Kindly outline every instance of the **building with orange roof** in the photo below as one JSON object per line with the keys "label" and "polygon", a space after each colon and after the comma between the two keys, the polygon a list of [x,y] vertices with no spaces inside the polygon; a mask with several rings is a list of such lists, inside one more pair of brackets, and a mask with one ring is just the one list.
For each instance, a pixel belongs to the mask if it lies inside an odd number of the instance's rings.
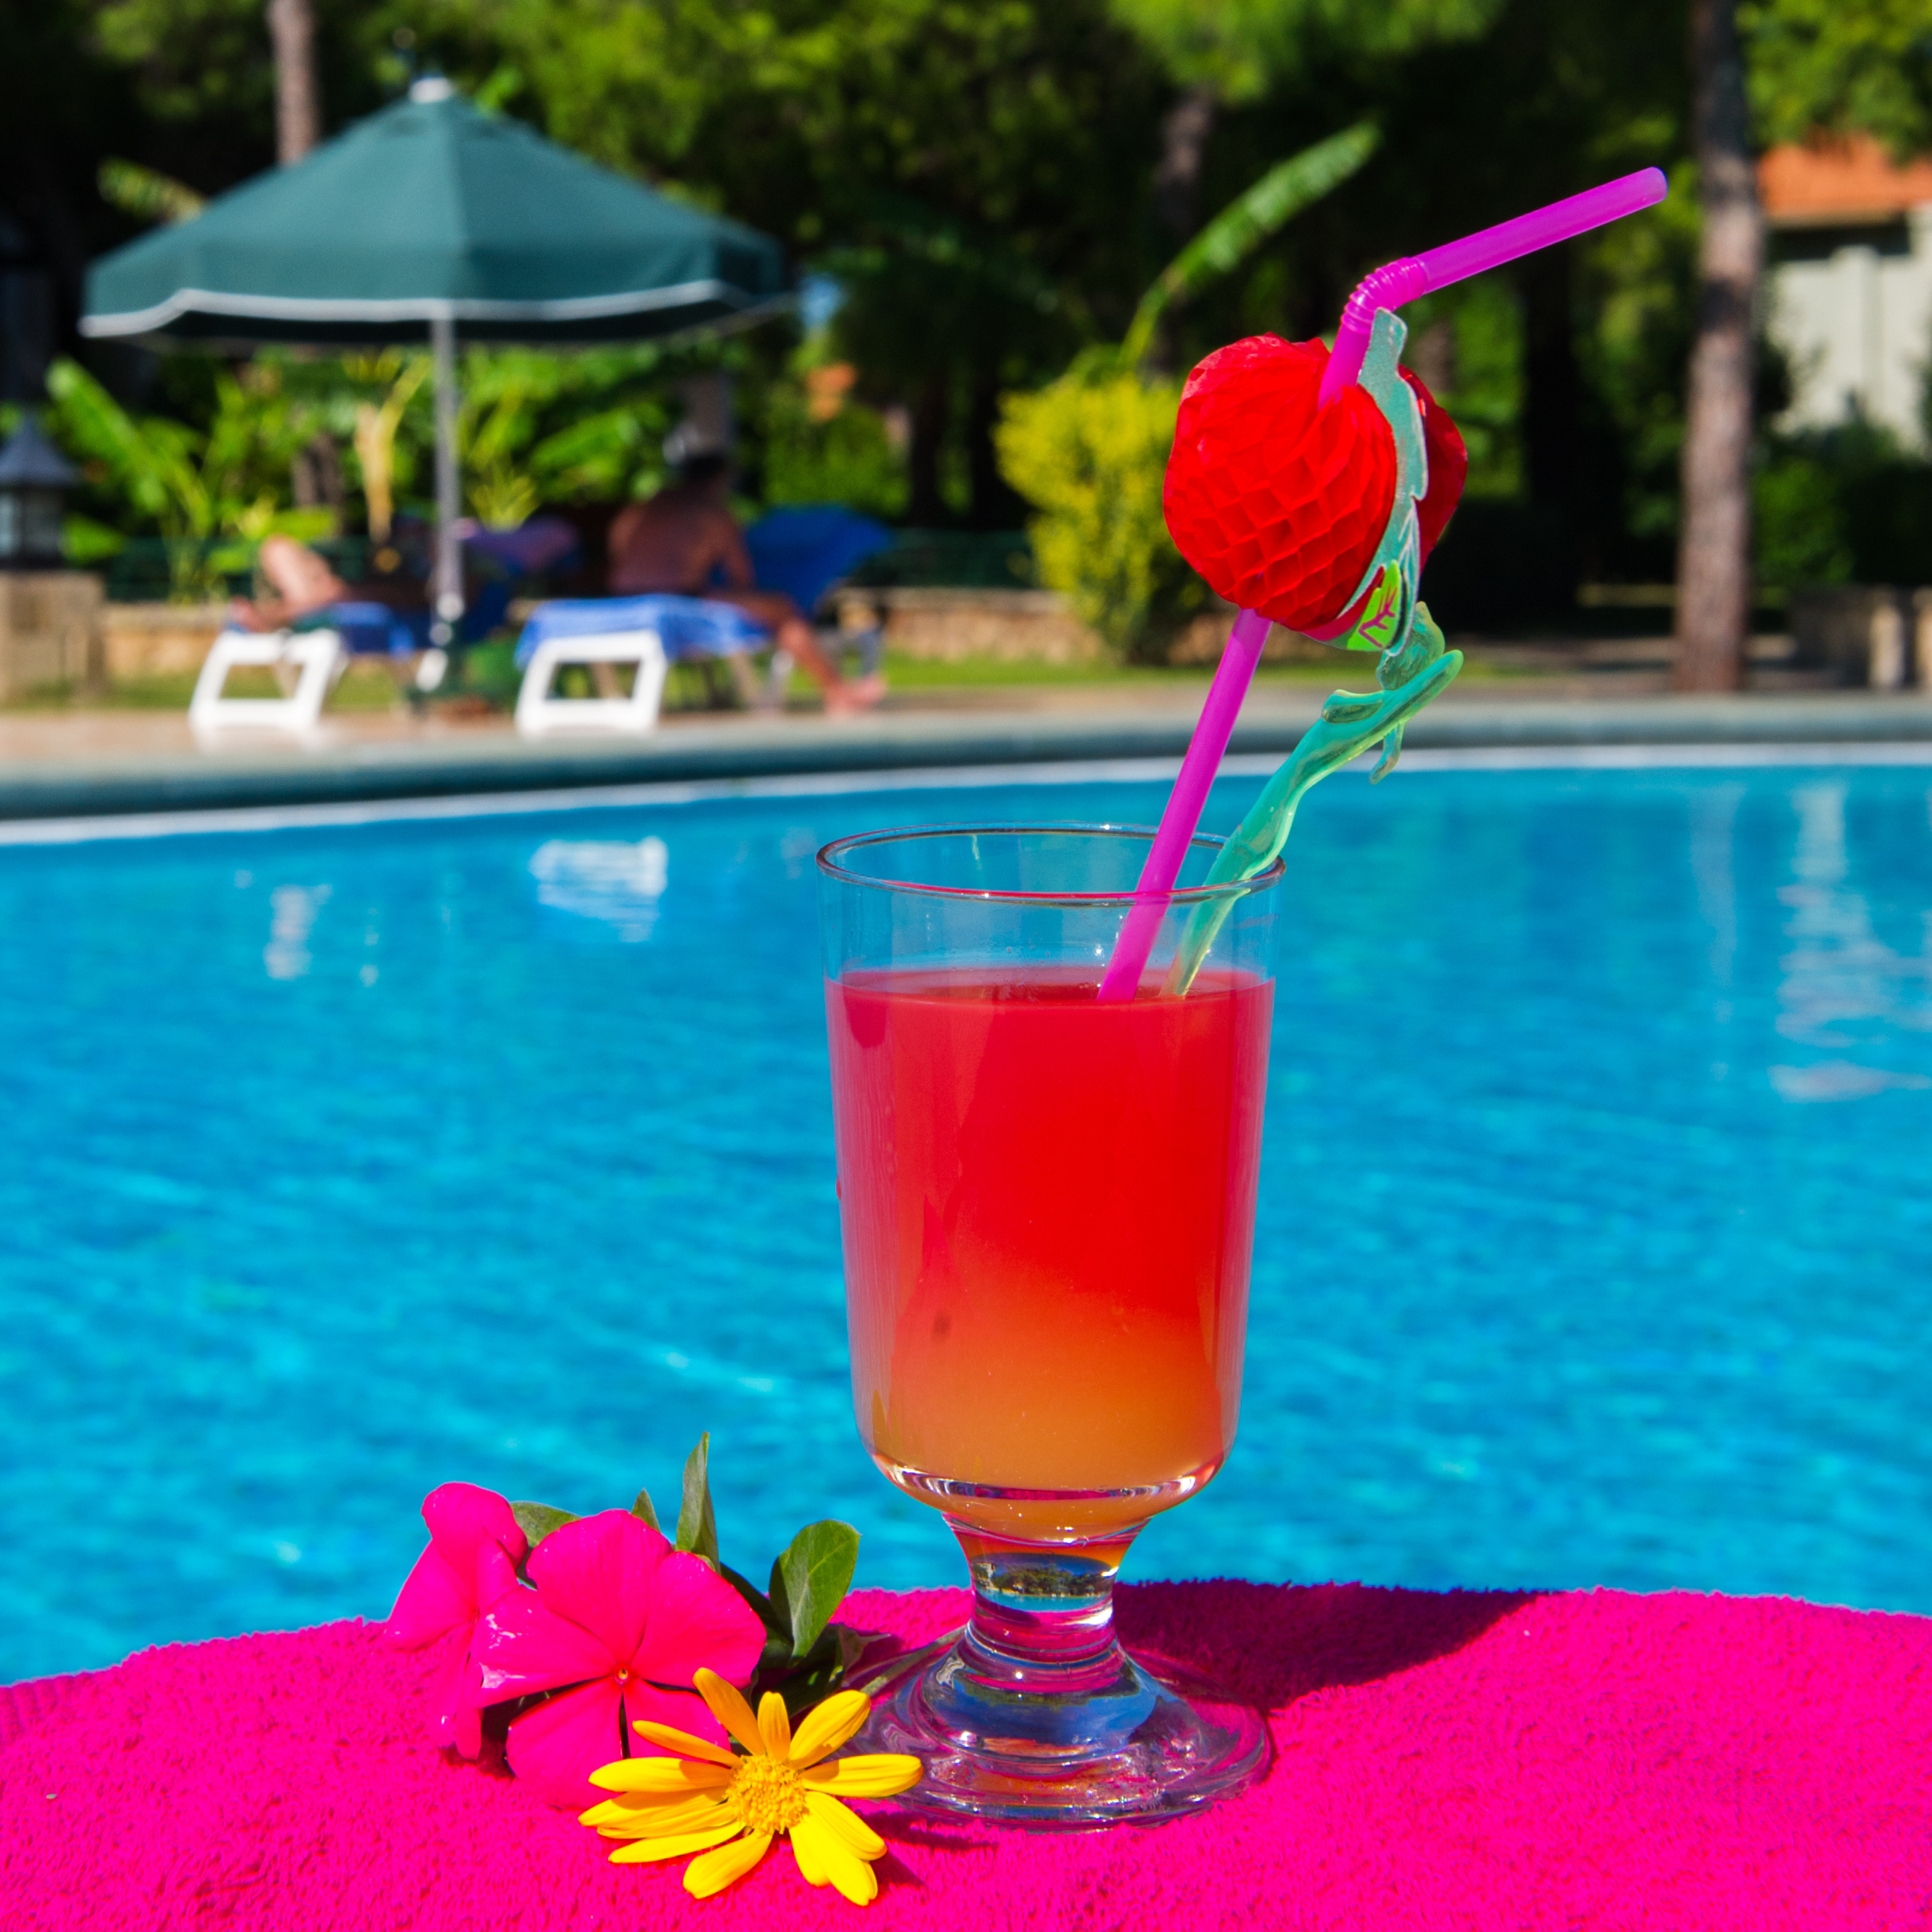
{"label": "building with orange roof", "polygon": [[1769,329],[1791,360],[1795,396],[1785,422],[1794,427],[1828,428],[1858,417],[1887,426],[1914,447],[1926,443],[1923,404],[1932,350],[1932,159],[1898,165],[1868,136],[1772,148],[1759,163],[1760,189],[1770,232]]}

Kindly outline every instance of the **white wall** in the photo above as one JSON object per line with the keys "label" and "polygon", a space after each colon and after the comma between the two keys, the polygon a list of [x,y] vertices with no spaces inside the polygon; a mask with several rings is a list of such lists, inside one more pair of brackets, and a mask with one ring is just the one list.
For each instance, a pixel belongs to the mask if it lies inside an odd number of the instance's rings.
{"label": "white wall", "polygon": [[1795,396],[1784,422],[1789,427],[1831,428],[1856,413],[1892,428],[1912,448],[1926,446],[1920,413],[1926,364],[1932,355],[1932,204],[1912,209],[1904,226],[1905,250],[1874,245],[1874,231],[1791,231],[1781,238],[1785,246],[1817,248],[1823,258],[1781,261],[1770,272],[1768,320],[1771,333],[1792,359]]}

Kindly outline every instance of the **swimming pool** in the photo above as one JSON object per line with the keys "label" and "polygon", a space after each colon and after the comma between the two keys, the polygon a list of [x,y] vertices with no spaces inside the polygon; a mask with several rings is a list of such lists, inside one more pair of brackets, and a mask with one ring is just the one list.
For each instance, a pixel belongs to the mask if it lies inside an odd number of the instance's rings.
{"label": "swimming pool", "polygon": [[[888,1490],[860,1452],[849,1417],[811,855],[828,838],[878,824],[1006,817],[1151,820],[1165,788],[1118,782],[837,794],[0,850],[0,1490],[11,1547],[0,1679],[109,1663],[136,1645],[383,1612],[421,1542],[420,1496],[454,1476],[585,1510],[674,1488],[689,1443],[709,1427],[726,1556],[757,1574],[800,1522],[838,1513],[865,1532],[861,1580],[895,1586],[952,1579],[958,1559],[937,1520]],[[1310,802],[1291,844],[1246,1394],[1234,1459],[1209,1492],[1148,1532],[1129,1571],[1425,1585],[1689,1586],[1932,1612],[1932,1446],[1923,1424],[1932,1276],[1932,772],[1924,770],[1405,772],[1380,788],[1343,776]],[[1208,822],[1229,825],[1256,783],[1226,780]]]}

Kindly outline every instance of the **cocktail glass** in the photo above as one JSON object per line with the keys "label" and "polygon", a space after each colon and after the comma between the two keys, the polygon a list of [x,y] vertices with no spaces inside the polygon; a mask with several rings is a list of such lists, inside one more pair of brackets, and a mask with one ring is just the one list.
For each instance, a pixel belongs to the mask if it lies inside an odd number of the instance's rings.
{"label": "cocktail glass", "polygon": [[[865,1444],[890,1482],[942,1512],[966,1554],[974,1590],[970,1622],[957,1636],[860,1677],[875,1700],[864,1748],[919,1754],[928,1774],[902,1802],[940,1812],[1066,1824],[1170,1815],[1204,1804],[1254,1774],[1267,1750],[1258,1715],[1167,1660],[1124,1652],[1113,1629],[1112,1586],[1128,1546],[1150,1518],[1199,1491],[1225,1461],[1236,1428],[1273,990],[1270,963],[1280,866],[1244,883],[1200,886],[1220,842],[1195,838],[1134,998],[1102,1001],[1098,992],[1153,835],[1130,827],[1003,826],[884,832],[838,841],[819,854],[826,987],[855,1408]],[[1166,983],[1180,928],[1205,904],[1222,914],[1212,947],[1184,994]]]}

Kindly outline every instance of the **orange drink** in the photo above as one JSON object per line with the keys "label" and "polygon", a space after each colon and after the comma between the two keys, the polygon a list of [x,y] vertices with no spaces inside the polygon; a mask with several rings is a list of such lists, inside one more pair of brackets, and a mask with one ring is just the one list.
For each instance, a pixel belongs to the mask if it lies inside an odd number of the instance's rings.
{"label": "orange drink", "polygon": [[891,1480],[974,1526],[1081,1539],[1138,1522],[1201,1486],[1225,1460],[1237,1418],[1273,987],[1251,975],[1204,975],[1186,997],[1100,1004],[1096,974],[1047,967],[1004,976],[945,971],[865,976],[826,988],[856,1408],[866,1444]]}

